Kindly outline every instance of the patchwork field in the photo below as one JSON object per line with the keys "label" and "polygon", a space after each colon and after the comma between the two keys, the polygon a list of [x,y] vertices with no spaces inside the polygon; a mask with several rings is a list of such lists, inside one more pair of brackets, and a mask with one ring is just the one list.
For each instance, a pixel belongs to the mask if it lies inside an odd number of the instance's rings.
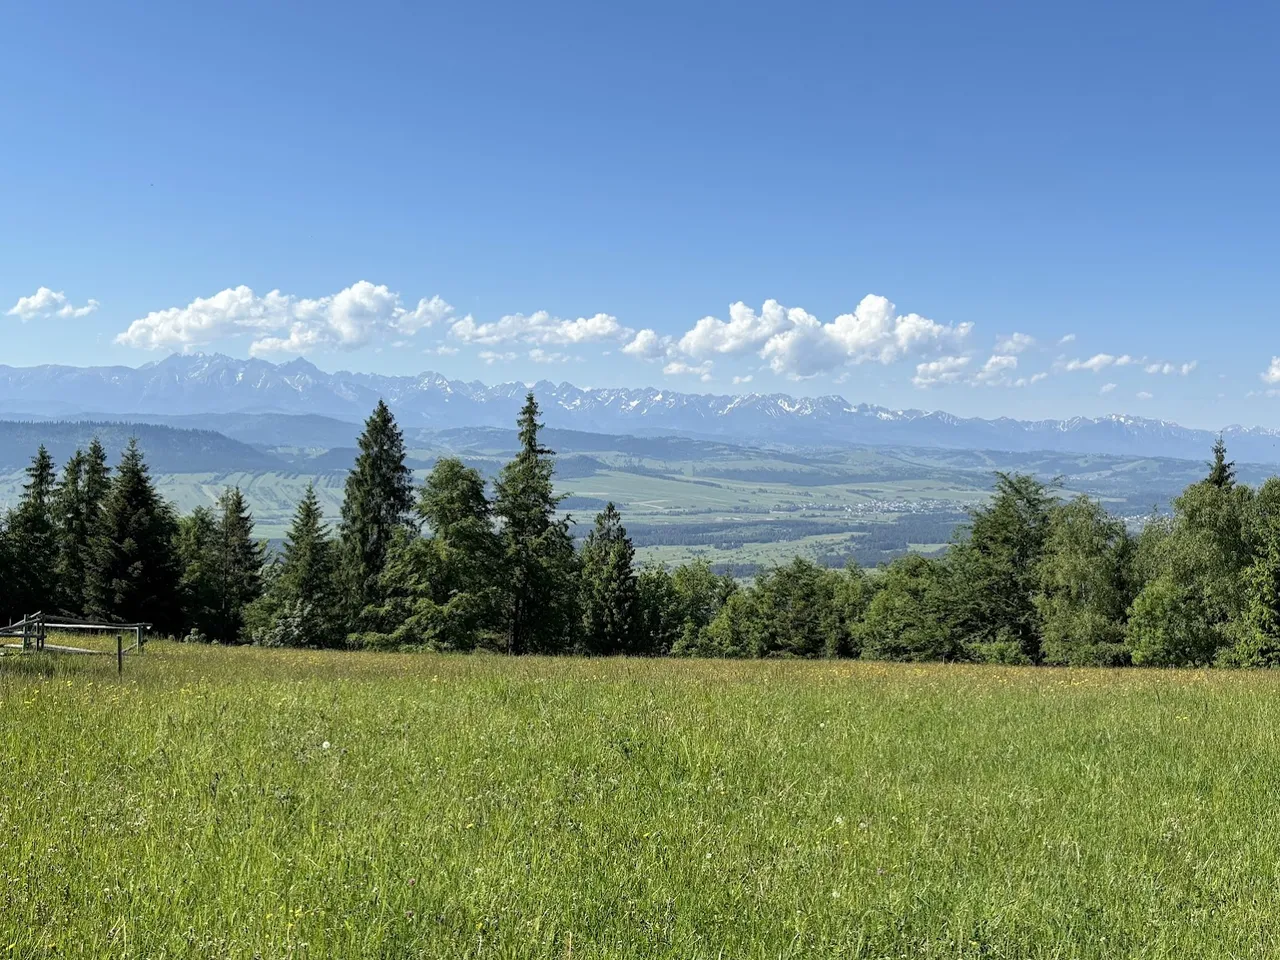
{"label": "patchwork field", "polygon": [[155,644],[117,679],[112,658],[0,657],[0,949],[6,957],[883,957],[1269,957],[1280,947],[1280,677],[1258,672],[1073,671],[813,662],[597,661],[293,652]]}
{"label": "patchwork field", "polygon": [[[1047,481],[1060,481],[1063,496],[1086,492],[1135,525],[1205,473],[1201,461],[1052,453],[1009,453],[910,448],[763,448],[696,438],[618,436],[554,429],[546,431],[548,444],[558,451],[556,489],[569,495],[564,505],[583,536],[607,501],[617,503],[642,560],[674,564],[700,557],[741,576],[800,555],[837,568],[851,560],[869,568],[910,550],[933,551],[946,544],[969,508],[987,499],[995,470],[1029,473]],[[251,445],[219,435],[136,424],[114,424],[107,440],[117,446],[138,430],[160,491],[184,513],[213,504],[228,485],[242,488],[263,538],[280,541],[308,484],[314,483],[326,517],[336,523],[354,448],[280,445],[288,430],[259,432]],[[516,450],[512,430],[479,428],[413,432],[407,458],[419,483],[440,456],[457,456],[492,479]],[[47,438],[61,456],[93,436],[94,425],[62,424],[64,436],[49,425],[8,425],[19,433],[0,445],[0,510],[18,502],[33,445]],[[1240,479],[1257,484],[1274,470],[1270,467],[1241,466]]]}

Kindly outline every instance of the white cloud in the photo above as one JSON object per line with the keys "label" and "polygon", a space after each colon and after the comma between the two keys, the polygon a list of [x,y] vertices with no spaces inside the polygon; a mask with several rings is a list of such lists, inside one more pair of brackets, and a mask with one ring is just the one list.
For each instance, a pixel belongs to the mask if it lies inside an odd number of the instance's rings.
{"label": "white cloud", "polygon": [[640,359],[653,360],[668,356],[672,352],[673,342],[671,337],[658,335],[653,329],[645,328],[637,332],[632,340],[621,348],[623,353]]}
{"label": "white cloud", "polygon": [[556,318],[546,311],[538,311],[530,315],[517,314],[505,316],[493,323],[478,324],[469,316],[455,322],[449,331],[452,336],[464,342],[486,346],[520,342],[538,345],[566,345],[624,339],[631,336],[632,331],[622,326],[614,316],[602,313],[570,320]]}
{"label": "white cloud", "polygon": [[424,353],[429,355],[444,356],[452,356],[456,355],[460,352],[458,348],[442,344],[425,349]]}
{"label": "white cloud", "polygon": [[394,325],[398,331],[412,335],[425,328],[431,327],[437,322],[450,319],[455,309],[437,295],[429,299],[421,298],[415,308],[399,314]]}
{"label": "white cloud", "polygon": [[796,379],[811,377],[849,363],[877,362],[885,365],[915,355],[926,354],[963,341],[972,330],[972,324],[944,325],[916,314],[897,315],[895,305],[885,298],[873,295],[863,298],[853,313],[841,315],[825,325],[802,310],[787,311],[787,320],[793,326],[771,336],[759,352],[774,372]]}
{"label": "white cloud", "polygon": [[316,348],[360,348],[383,336],[412,335],[453,314],[453,308],[438,297],[423,299],[410,309],[403,304],[399,295],[385,286],[360,281],[336,294],[315,299],[302,299],[273,290],[261,297],[246,285],[227,289],[207,298],[198,298],[184,307],[172,307],[133,321],[115,340],[120,344],[149,349],[169,348],[188,349],[246,333],[255,336],[250,353],[304,353]]}
{"label": "white cloud", "polygon": [[995,386],[1010,385],[1016,382],[1011,379],[1010,375],[1018,366],[1017,356],[996,354],[991,356],[979,371],[974,376],[974,383]]}
{"label": "white cloud", "polygon": [[795,308],[789,310],[771,298],[765,302],[759,314],[740,300],[729,307],[730,320],[726,322],[710,316],[704,317],[680,338],[678,345],[680,351],[690,357],[703,357],[715,354],[735,354],[758,348],[776,333],[795,325],[814,320],[805,311]]}
{"label": "white cloud", "polygon": [[750,383],[753,379],[753,375],[749,375],[741,376],[735,375],[732,379],[733,384],[737,385]]}
{"label": "white cloud", "polygon": [[1145,373],[1150,374],[1175,375],[1186,376],[1195,370],[1198,365],[1198,361],[1191,361],[1186,363],[1178,364],[1166,362],[1158,362],[1149,364],[1144,367]]}
{"label": "white cloud", "polygon": [[96,311],[100,305],[97,300],[89,299],[84,306],[76,307],[69,301],[64,292],[41,286],[30,296],[20,298],[6,315],[19,318],[23,323],[33,319],[60,318],[82,318]]}
{"label": "white cloud", "polygon": [[641,330],[621,349],[628,355],[646,360],[666,359],[670,366],[694,367],[692,362],[718,356],[754,353],[766,360],[774,372],[796,380],[810,377],[850,364],[873,362],[885,364],[941,352],[945,347],[959,344],[972,332],[972,323],[945,325],[915,314],[898,314],[894,304],[882,296],[865,296],[853,312],[824,323],[801,308],[787,308],[775,300],[767,300],[758,312],[741,301],[730,305],[728,321],[707,315],[678,338],[662,336],[652,329]]}
{"label": "white cloud", "polygon": [[1149,400],[1153,398],[1153,394],[1149,392],[1145,391],[1141,391],[1136,394],[1137,399],[1142,400]]}
{"label": "white cloud", "polygon": [[569,354],[562,352],[547,351],[540,347],[535,347],[528,351],[528,356],[533,362],[543,364],[565,363],[573,359]]}
{"label": "white cloud", "polygon": [[1126,354],[1118,357],[1110,354],[1100,353],[1086,360],[1074,359],[1066,363],[1064,369],[1070,372],[1085,370],[1097,373],[1111,366],[1128,366],[1140,362],[1131,356]]}
{"label": "white cloud", "polygon": [[477,356],[488,365],[492,365],[498,362],[508,362],[514,360],[518,355],[514,352],[496,352],[488,350],[484,350],[478,352]]}
{"label": "white cloud", "polygon": [[1280,356],[1273,356],[1270,362],[1269,368],[1260,375],[1263,381],[1272,384],[1276,384],[1280,383]]}
{"label": "white cloud", "polygon": [[707,361],[697,364],[692,364],[677,360],[666,364],[663,369],[664,375],[672,376],[687,375],[697,375],[703,383],[711,380],[712,361]]}
{"label": "white cloud", "polygon": [[971,358],[960,356],[947,356],[936,360],[917,364],[916,373],[912,381],[917,387],[926,388],[942,384],[958,383],[963,377]]}
{"label": "white cloud", "polygon": [[1102,396],[1108,394],[1114,391],[1117,387],[1116,383],[1112,382],[1103,385],[1099,392]]}
{"label": "white cloud", "polygon": [[1058,345],[1065,345],[1074,342],[1077,338],[1075,333],[1068,333],[1059,339]]}
{"label": "white cloud", "polygon": [[1014,332],[1008,336],[1000,339],[994,349],[997,354],[1007,355],[1018,354],[1023,352],[1035,344],[1035,338],[1024,333]]}

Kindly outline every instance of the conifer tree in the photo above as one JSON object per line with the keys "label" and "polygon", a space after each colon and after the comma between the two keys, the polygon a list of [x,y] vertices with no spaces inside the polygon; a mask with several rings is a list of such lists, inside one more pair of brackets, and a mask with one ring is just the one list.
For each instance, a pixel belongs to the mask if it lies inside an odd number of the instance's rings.
{"label": "conifer tree", "polygon": [[110,468],[107,461],[107,454],[99,439],[96,437],[92,440],[85,456],[83,478],[86,503],[93,509],[100,509],[106,498],[110,483]]}
{"label": "conifer tree", "polygon": [[6,586],[13,603],[22,615],[42,611],[53,611],[58,605],[59,593],[53,572],[57,562],[57,540],[53,509],[55,492],[55,469],[53,460],[42,444],[27,470],[20,502],[10,514],[7,526],[7,538],[10,560],[10,581]]}
{"label": "conifer tree", "polygon": [[379,648],[422,647],[439,650],[464,650],[493,645],[501,627],[503,588],[502,545],[492,525],[492,507],[486,495],[484,477],[455,458],[440,458],[426,479],[415,511],[430,533],[425,538],[405,529],[393,543],[383,575],[382,603],[368,609],[363,619],[370,632],[363,637],[365,644]]}
{"label": "conifer tree", "polygon": [[213,567],[215,582],[215,602],[213,626],[213,637],[224,642],[236,642],[242,639],[245,607],[261,596],[264,544],[253,539],[253,520],[240,488],[226,489],[219,499],[219,513]]}
{"label": "conifer tree", "polygon": [[633,568],[634,548],[614,504],[609,501],[605,510],[597,516],[595,526],[584,543],[581,558],[581,639],[583,651],[589,654],[604,655],[638,652],[638,582]]}
{"label": "conifer tree", "polygon": [[83,533],[85,538],[83,570],[83,580],[78,591],[73,591],[72,596],[78,596],[79,606],[75,612],[86,613],[89,607],[89,598],[95,594],[95,587],[92,582],[95,573],[92,558],[97,527],[101,523],[103,507],[110,488],[111,472],[106,451],[99,439],[94,436],[82,461],[82,468],[80,502],[84,527]]}
{"label": "conifer tree", "polygon": [[[14,582],[15,573],[11,558],[7,525],[4,519],[0,517],[0,584],[8,584]],[[17,606],[18,599],[8,589],[0,590],[0,622],[7,624],[21,619],[24,615]]]}
{"label": "conifer tree", "polygon": [[251,615],[258,624],[254,632],[253,641],[270,646],[330,647],[340,645],[345,637],[335,576],[337,569],[335,550],[313,485],[308,485],[307,491],[298,506],[284,545],[282,558],[274,570],[274,576],[262,599],[251,607]]}
{"label": "conifer tree", "polygon": [[1213,445],[1213,459],[1210,463],[1210,472],[1206,479],[1207,483],[1218,488],[1231,488],[1235,482],[1235,462],[1226,460],[1226,446],[1221,433]]}
{"label": "conifer tree", "polygon": [[57,557],[55,567],[55,579],[58,590],[58,606],[76,616],[84,611],[84,580],[89,546],[87,530],[84,523],[83,489],[84,453],[78,448],[65,465],[54,494],[52,509],[55,529]]}
{"label": "conifer tree", "polygon": [[218,602],[216,566],[218,557],[216,548],[219,534],[219,523],[213,510],[207,506],[199,506],[188,515],[178,519],[175,546],[180,570],[179,593],[183,616],[183,626],[189,640],[209,641],[215,637]]}
{"label": "conifer tree", "polygon": [[664,656],[670,653],[680,637],[683,626],[682,613],[672,576],[665,567],[657,564],[647,564],[637,575],[637,602],[639,611],[637,632],[638,648],[635,652],[642,655]]}
{"label": "conifer tree", "polygon": [[282,598],[313,603],[325,609],[330,608],[335,586],[333,581],[335,569],[332,543],[313,484],[309,484],[302,500],[298,505],[283,548],[283,557],[275,585]]}
{"label": "conifer tree", "polygon": [[102,485],[95,484],[92,490],[98,499],[91,499],[91,489],[86,476],[89,458],[78,448],[65,465],[54,495],[53,513],[57,542],[55,577],[58,589],[58,607],[74,615],[82,615],[86,607],[86,582],[89,568],[93,533],[101,507]]}
{"label": "conifer tree", "polygon": [[497,628],[503,546],[493,527],[493,507],[486,494],[484,479],[477,470],[467,467],[457,458],[441,458],[425,480],[416,509],[417,514],[430,534],[424,545],[428,551],[424,572],[430,581],[430,595],[436,603],[447,606],[451,600],[467,596],[464,602],[454,604],[462,615],[455,618],[472,630],[489,631]]}
{"label": "conifer tree", "polygon": [[518,418],[520,453],[504,467],[496,483],[494,512],[501,522],[501,537],[507,594],[506,627],[508,652],[516,654],[531,652],[563,652],[571,644],[574,599],[575,552],[569,531],[570,519],[555,516],[562,497],[553,492],[554,453],[539,442],[539,409],[533,394],[529,393]]}
{"label": "conifer tree", "polygon": [[991,502],[971,512],[972,525],[967,539],[952,545],[945,569],[952,574],[947,589],[952,597],[950,611],[955,629],[971,643],[1009,650],[1016,646],[1019,658],[1036,663],[1041,659],[1041,626],[1034,602],[1038,568],[1048,534],[1051,511],[1057,501],[1054,484],[1048,485],[1030,475],[998,472]]}
{"label": "conifer tree", "polygon": [[411,473],[406,466],[403,436],[386,404],[380,400],[366,423],[359,441],[360,453],[347,479],[341,515],[340,536],[344,571],[350,592],[349,599],[354,614],[377,600],[379,578],[386,563],[387,552],[397,530],[405,525],[413,503]]}
{"label": "conifer tree", "polygon": [[161,632],[175,632],[181,624],[178,584],[180,572],[173,540],[176,527],[172,507],[157,494],[136,440],[131,440],[111,481],[94,537],[90,564],[88,612],[93,616],[130,622],[150,622]]}

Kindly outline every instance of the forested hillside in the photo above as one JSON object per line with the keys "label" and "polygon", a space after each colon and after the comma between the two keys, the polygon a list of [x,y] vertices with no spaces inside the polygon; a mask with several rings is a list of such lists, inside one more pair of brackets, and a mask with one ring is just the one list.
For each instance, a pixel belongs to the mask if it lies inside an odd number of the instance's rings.
{"label": "forested hillside", "polygon": [[112,458],[118,457],[134,438],[145,451],[152,469],[161,473],[194,473],[225,470],[268,471],[281,468],[281,459],[262,450],[210,430],[180,429],[143,423],[107,421],[0,421],[0,471],[20,469],[30,461],[33,449],[42,445],[58,463],[65,462],[78,449],[85,449],[96,437]]}
{"label": "forested hillside", "polygon": [[[1096,501],[1027,474],[997,472],[994,492],[957,527],[918,517],[906,537],[951,539],[945,555],[908,554],[870,571],[851,557],[843,569],[802,557],[767,565],[746,585],[702,559],[674,566],[638,563],[635,544],[662,534],[647,524],[629,530],[614,502],[604,500],[585,536],[577,537],[554,482],[557,464],[530,393],[520,415],[517,452],[489,478],[455,456],[438,457],[419,485],[411,472],[404,436],[384,403],[368,419],[342,488],[340,515],[332,534],[313,486],[298,502],[281,551],[269,559],[241,489],[229,486],[209,505],[182,514],[160,494],[137,441],[130,440],[114,469],[99,438],[72,452],[59,475],[50,449],[42,445],[25,472],[22,497],[6,517],[0,540],[1,609],[11,620],[38,610],[153,623],[164,632],[199,640],[266,645],[730,657],[782,656],[1094,665],[1269,665],[1280,663],[1280,478],[1254,488],[1240,482],[1220,440],[1206,473],[1136,532]],[[684,537],[719,543],[736,532],[719,522],[684,524]],[[786,521],[766,518],[756,525],[762,537],[784,538]],[[95,430],[89,425],[65,425],[63,438]],[[877,541],[886,549],[900,545],[892,535]]]}

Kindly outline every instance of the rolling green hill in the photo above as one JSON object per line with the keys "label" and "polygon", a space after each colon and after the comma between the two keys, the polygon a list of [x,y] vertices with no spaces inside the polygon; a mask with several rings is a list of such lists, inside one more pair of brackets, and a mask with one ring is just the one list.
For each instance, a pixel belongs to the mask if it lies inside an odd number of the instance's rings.
{"label": "rolling green hill", "polygon": [[[643,559],[675,562],[698,556],[742,572],[800,554],[838,565],[850,559],[870,565],[908,550],[932,551],[943,547],[969,507],[986,498],[994,471],[1021,471],[1060,481],[1064,496],[1087,492],[1135,523],[1204,474],[1204,464],[1195,461],[1114,456],[892,448],[818,449],[758,447],[680,437],[634,437],[548,429],[545,441],[558,452],[558,489],[569,495],[563,506],[583,531],[608,500],[618,503]],[[308,482],[315,484],[328,518],[337,521],[346,473],[355,456],[354,441],[327,447],[313,441],[339,439],[359,427],[326,418],[271,415],[213,415],[201,418],[172,418],[187,423],[220,423],[254,443],[206,429],[118,422],[0,422],[0,503],[12,504],[20,493],[23,467],[42,441],[60,462],[97,434],[115,457],[131,436],[138,437],[163,493],[183,511],[213,503],[222,490],[235,484],[245,490],[263,537],[280,539]],[[517,447],[513,429],[407,430],[410,463],[419,481],[439,457],[453,454],[493,478]],[[1243,465],[1240,479],[1258,484],[1271,470]]]}

